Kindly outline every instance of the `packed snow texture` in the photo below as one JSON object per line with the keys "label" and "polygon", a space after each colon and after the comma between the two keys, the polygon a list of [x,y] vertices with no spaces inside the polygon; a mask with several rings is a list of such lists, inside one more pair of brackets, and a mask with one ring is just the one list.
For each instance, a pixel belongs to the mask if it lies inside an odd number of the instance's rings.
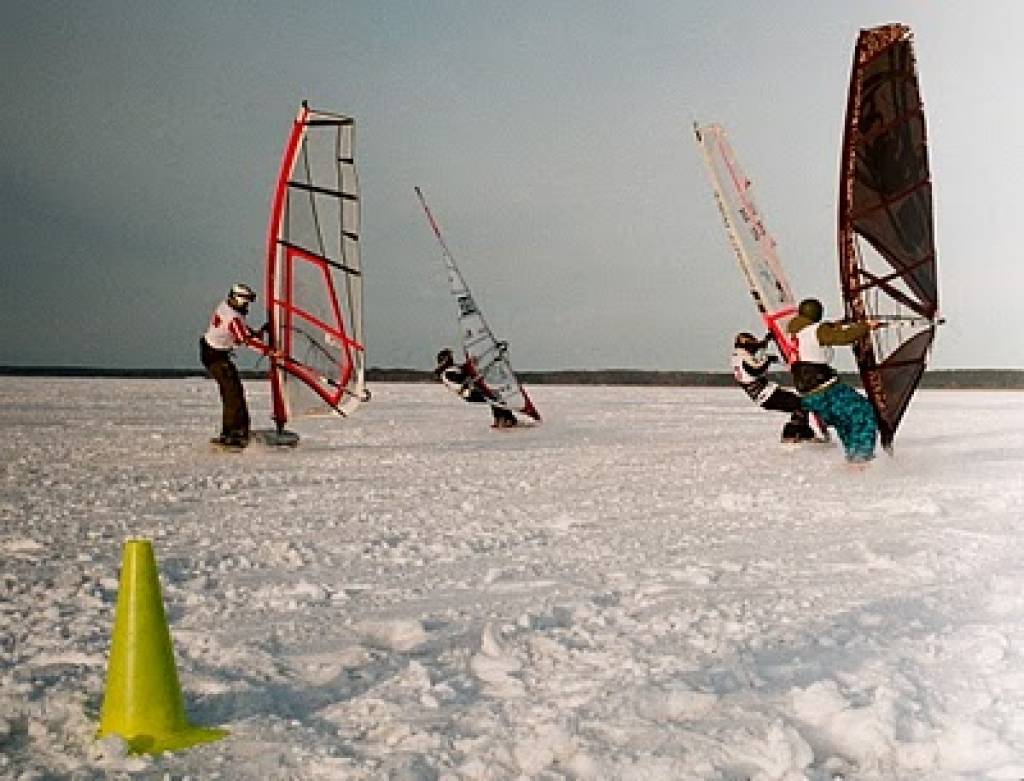
{"label": "packed snow texture", "polygon": [[[1020,779],[1024,774],[1024,569],[1020,558],[1024,501],[1024,397],[1011,392],[919,392],[898,437],[896,454],[854,471],[836,446],[779,444],[783,416],[759,410],[737,389],[536,386],[531,390],[545,423],[520,430],[492,431],[489,412],[430,385],[380,385],[355,417],[299,421],[299,448],[219,452],[207,443],[220,424],[217,388],[207,380],[93,380],[0,378],[2,481],[0,499],[0,778],[97,778],[118,776],[224,779],[695,779]],[[187,708],[193,722],[230,729],[223,741],[158,757],[132,756],[119,737],[94,740],[103,693],[123,539],[152,538]],[[255,421],[267,426],[268,386],[246,384]]]}

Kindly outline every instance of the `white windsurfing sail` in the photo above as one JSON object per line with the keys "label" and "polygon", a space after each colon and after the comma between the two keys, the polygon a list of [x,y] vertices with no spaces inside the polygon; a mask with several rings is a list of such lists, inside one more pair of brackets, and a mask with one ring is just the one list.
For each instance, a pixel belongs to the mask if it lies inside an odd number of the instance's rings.
{"label": "white windsurfing sail", "polygon": [[514,411],[522,413],[538,421],[540,416],[512,369],[507,357],[507,344],[496,339],[478,307],[451,253],[419,187],[415,187],[415,191],[431,227],[441,247],[444,264],[447,269],[451,292],[456,302],[462,347],[469,366],[475,375],[477,383],[493,402]]}
{"label": "white windsurfing sail", "polygon": [[280,432],[293,417],[328,413],[349,414],[369,396],[365,386],[365,353],[363,339],[363,282],[359,245],[360,198],[354,158],[354,120],[349,117],[312,109],[303,101],[287,140],[271,207],[266,264],[266,296],[272,349],[270,373],[274,419]]}
{"label": "white windsurfing sail", "polygon": [[776,242],[768,232],[753,198],[751,181],[747,178],[738,164],[721,126],[714,124],[703,126],[694,123],[695,136],[703,155],[729,241],[736,256],[752,297],[765,325],[772,333],[787,363],[792,363],[796,356],[795,340],[785,332],[785,326],[796,313],[796,303],[776,252]]}

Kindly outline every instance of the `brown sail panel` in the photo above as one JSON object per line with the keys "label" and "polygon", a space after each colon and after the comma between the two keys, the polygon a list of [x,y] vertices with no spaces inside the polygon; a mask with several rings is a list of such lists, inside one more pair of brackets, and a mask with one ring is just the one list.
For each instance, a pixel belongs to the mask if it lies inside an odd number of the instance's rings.
{"label": "brown sail panel", "polygon": [[885,324],[854,347],[863,384],[876,411],[883,445],[888,448],[923,373],[934,337],[938,303],[931,178],[928,160],[926,128],[910,29],[899,23],[860,31],[854,54],[841,158],[838,233],[841,280],[849,320],[879,319]]}

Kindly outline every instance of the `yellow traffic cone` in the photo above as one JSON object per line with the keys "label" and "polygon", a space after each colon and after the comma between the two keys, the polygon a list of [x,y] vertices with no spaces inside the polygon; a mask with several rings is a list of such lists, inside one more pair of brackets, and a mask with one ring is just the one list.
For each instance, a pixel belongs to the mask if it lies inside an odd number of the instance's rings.
{"label": "yellow traffic cone", "polygon": [[187,748],[197,744],[214,741],[227,734],[226,730],[193,726],[187,721],[159,584],[154,554],[150,540],[125,540],[113,636],[108,665],[107,681],[97,738],[116,734],[124,739],[133,753],[156,753]]}

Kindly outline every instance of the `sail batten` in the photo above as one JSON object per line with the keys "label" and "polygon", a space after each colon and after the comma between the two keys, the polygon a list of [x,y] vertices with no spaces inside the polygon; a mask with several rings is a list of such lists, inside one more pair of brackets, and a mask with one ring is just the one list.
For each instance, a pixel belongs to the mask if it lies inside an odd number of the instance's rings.
{"label": "sail batten", "polygon": [[869,205],[858,211],[853,212],[850,218],[856,222],[872,216],[876,212],[882,210],[889,210],[916,191],[923,188],[930,188],[931,183],[928,179],[916,182],[903,191],[881,199],[877,203]]}
{"label": "sail batten", "polygon": [[313,185],[299,181],[289,181],[287,185],[291,188],[304,191],[332,196],[354,201],[358,201],[358,196],[353,194],[331,188]]}
{"label": "sail batten", "polygon": [[[351,268],[331,259],[322,254],[310,252],[302,247],[284,239],[280,239],[277,243],[281,246],[288,248],[298,254],[311,260],[322,262],[338,270],[357,276],[361,276],[363,272],[359,269]],[[343,232],[344,236],[349,237],[349,232]],[[359,237],[353,237],[354,241]]]}
{"label": "sail batten", "polygon": [[355,121],[350,119],[344,120],[318,119],[308,121],[307,126],[312,127],[340,127],[353,125]]}

